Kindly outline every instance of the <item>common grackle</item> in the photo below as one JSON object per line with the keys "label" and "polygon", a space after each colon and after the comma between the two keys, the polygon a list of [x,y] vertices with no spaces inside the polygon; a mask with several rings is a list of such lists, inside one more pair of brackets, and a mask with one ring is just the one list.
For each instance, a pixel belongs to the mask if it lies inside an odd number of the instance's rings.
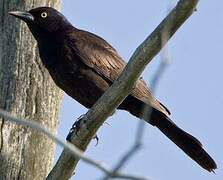
{"label": "common grackle", "polygon": [[[75,28],[61,13],[54,9],[49,7],[39,7],[26,12],[16,11],[8,13],[14,16],[25,21],[38,43],[39,52],[42,62],[47,69],[56,84],[69,95],[87,108],[91,108],[96,101],[117,78],[124,68],[126,64],[113,47],[100,37],[89,32]],[[126,110],[136,117],[144,119],[147,122],[156,127],[162,132],[189,156],[205,169],[209,171],[212,171],[217,168],[217,165],[207,152],[202,148],[202,144],[194,137],[181,129],[169,118],[170,112],[166,107],[153,97],[145,82],[140,78],[136,83],[136,84],[131,93],[120,105],[118,109]],[[152,108],[150,116],[144,116],[143,111],[144,107]]]}

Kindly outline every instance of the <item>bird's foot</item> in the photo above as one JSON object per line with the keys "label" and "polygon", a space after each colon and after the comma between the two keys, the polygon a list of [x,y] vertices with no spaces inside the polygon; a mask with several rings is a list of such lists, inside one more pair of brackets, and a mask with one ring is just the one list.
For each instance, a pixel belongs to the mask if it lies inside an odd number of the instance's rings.
{"label": "bird's foot", "polygon": [[78,136],[78,132],[80,129],[81,125],[81,121],[84,116],[85,115],[81,115],[77,120],[78,121],[75,121],[70,130],[66,138],[67,141],[71,141],[71,138],[73,134],[74,132],[76,136]]}
{"label": "bird's foot", "polygon": [[97,147],[99,140],[99,139],[97,135],[98,134],[95,134],[92,139],[95,139],[96,141],[95,147],[96,145]]}

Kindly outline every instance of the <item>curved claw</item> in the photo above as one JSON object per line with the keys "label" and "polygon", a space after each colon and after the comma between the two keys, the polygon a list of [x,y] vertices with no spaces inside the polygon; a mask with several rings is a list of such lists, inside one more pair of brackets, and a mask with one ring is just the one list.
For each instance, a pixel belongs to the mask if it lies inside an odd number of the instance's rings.
{"label": "curved claw", "polygon": [[99,139],[96,133],[92,139],[96,139],[96,142],[95,147],[98,145]]}

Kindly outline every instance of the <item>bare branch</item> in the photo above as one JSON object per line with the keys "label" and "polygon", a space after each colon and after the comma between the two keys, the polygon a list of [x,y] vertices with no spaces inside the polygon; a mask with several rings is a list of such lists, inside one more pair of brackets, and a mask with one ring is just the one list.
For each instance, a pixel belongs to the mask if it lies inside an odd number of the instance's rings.
{"label": "bare branch", "polygon": [[[112,114],[114,110],[125,98],[130,92],[139,76],[146,66],[161,49],[177,30],[195,10],[198,0],[180,0],[176,6],[160,24],[142,44],[138,47],[124,70],[120,76],[113,84],[94,105],[87,113],[83,118],[80,124],[78,134],[78,138],[74,132],[71,138],[72,143],[84,151],[92,138],[97,131],[99,127],[103,124],[107,117]],[[58,179],[69,179],[72,175],[75,168],[80,158],[75,158],[68,152],[64,150],[61,155],[55,166],[48,176],[48,180],[51,179],[57,180]],[[163,40],[162,37],[163,32],[166,32],[166,39]]]}
{"label": "bare branch", "polygon": [[0,110],[0,116],[6,120],[12,122],[25,126],[27,126],[40,132],[46,135],[55,142],[70,152],[72,155],[81,159],[85,162],[99,169],[106,174],[112,174],[113,177],[117,177],[121,179],[141,180],[145,180],[147,178],[142,177],[132,176],[128,174],[128,175],[123,174],[119,173],[112,173],[112,171],[104,165],[90,158],[83,154],[84,153],[72,144],[63,140],[62,138],[57,137],[53,134],[47,129],[38,123],[35,122],[30,120],[27,120],[15,117],[11,115],[7,112],[1,109]]}

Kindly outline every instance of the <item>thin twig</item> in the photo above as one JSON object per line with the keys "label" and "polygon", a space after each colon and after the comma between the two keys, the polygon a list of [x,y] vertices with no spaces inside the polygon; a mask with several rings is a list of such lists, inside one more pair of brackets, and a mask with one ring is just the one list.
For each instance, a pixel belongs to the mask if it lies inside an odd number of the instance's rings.
{"label": "thin twig", "polygon": [[[112,174],[112,171],[103,164],[98,162],[97,161],[90,158],[83,154],[84,153],[72,144],[63,140],[62,138],[57,137],[53,134],[47,129],[41,125],[33,121],[15,117],[10,114],[6,111],[2,109],[0,109],[0,116],[5,120],[19,124],[25,126],[27,126],[38,131],[39,132],[41,132],[46,135],[55,142],[70,152],[72,155],[81,159],[85,162],[97,168],[103,172],[107,174]],[[134,176],[128,175],[123,174],[119,173],[116,173],[112,176],[122,179],[139,180],[143,180],[147,178]]]}

